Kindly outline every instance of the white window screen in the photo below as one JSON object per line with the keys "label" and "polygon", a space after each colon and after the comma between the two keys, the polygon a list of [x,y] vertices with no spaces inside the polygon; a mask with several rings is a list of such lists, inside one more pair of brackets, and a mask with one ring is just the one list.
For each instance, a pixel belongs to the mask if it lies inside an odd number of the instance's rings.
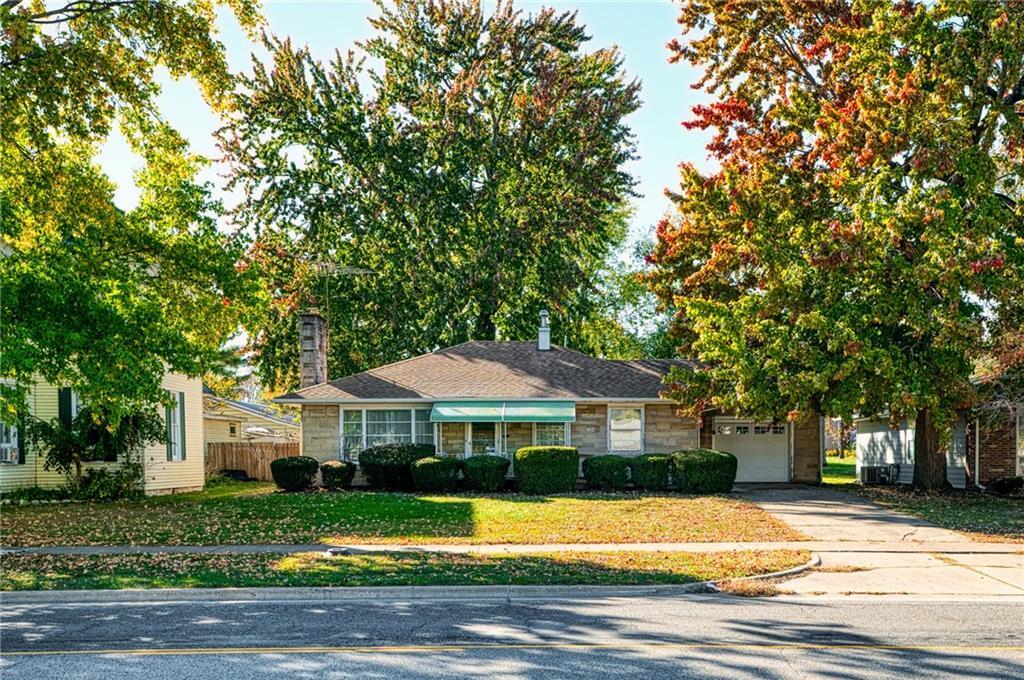
{"label": "white window screen", "polygon": [[610,450],[621,452],[641,452],[643,447],[642,434],[643,410],[638,408],[611,408],[609,420]]}

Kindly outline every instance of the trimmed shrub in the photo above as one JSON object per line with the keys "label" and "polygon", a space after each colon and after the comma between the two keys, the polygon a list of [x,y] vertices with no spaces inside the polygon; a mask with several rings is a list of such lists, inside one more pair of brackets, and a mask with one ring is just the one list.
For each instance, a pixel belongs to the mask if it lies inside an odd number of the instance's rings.
{"label": "trimmed shrub", "polygon": [[475,455],[467,458],[463,461],[463,472],[468,488],[474,491],[485,492],[494,492],[502,490],[505,484],[507,473],[510,463],[505,457],[493,455]]}
{"label": "trimmed shrub", "polygon": [[415,460],[411,465],[411,474],[414,485],[417,490],[427,492],[445,492],[454,490],[458,481],[459,473],[461,467],[459,459],[447,456],[441,457],[432,456]]}
{"label": "trimmed shrub", "polygon": [[671,463],[671,456],[667,454],[643,454],[629,459],[629,464],[631,480],[635,488],[643,490],[664,490],[668,488]]}
{"label": "trimmed shrub", "polygon": [[618,455],[602,455],[583,459],[582,465],[583,475],[586,481],[588,488],[598,490],[621,490],[625,488],[628,480],[628,463],[626,458]]}
{"label": "trimmed shrub", "polygon": [[356,472],[356,465],[350,462],[338,460],[328,460],[320,465],[321,479],[323,486],[330,489],[338,489],[350,487]]}
{"label": "trimmed shrub", "polygon": [[699,494],[714,493],[729,493],[734,485],[737,469],[737,458],[730,453],[707,449],[683,450],[672,454],[672,475],[675,488],[682,492]]}
{"label": "trimmed shrub", "polygon": [[988,485],[988,489],[996,493],[1004,495],[1015,495],[1020,493],[1024,488],[1024,476],[1017,476],[1015,477],[1007,477],[994,480]]}
{"label": "trimmed shrub", "polygon": [[316,459],[306,456],[278,458],[270,463],[270,468],[275,484],[280,488],[286,491],[300,491],[310,489],[313,484],[314,478],[319,468],[319,463]]}
{"label": "trimmed shrub", "polygon": [[411,471],[411,465],[414,461],[431,456],[436,452],[433,444],[406,444],[395,443],[372,446],[359,453],[359,464],[366,476],[367,482],[371,488],[393,490],[411,490],[413,486]]}
{"label": "trimmed shrub", "polygon": [[515,475],[519,483],[519,488],[522,493],[538,495],[572,491],[578,478],[579,462],[579,455],[576,447],[562,446],[534,446],[519,448],[515,454]]}

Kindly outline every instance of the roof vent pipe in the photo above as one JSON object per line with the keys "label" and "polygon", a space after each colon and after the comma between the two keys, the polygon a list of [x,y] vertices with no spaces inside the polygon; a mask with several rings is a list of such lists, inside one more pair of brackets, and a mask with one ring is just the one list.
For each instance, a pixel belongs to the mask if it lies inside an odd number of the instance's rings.
{"label": "roof vent pipe", "polygon": [[550,350],[550,328],[548,320],[548,314],[547,310],[542,310],[540,314],[541,322],[538,335],[538,350],[545,351]]}

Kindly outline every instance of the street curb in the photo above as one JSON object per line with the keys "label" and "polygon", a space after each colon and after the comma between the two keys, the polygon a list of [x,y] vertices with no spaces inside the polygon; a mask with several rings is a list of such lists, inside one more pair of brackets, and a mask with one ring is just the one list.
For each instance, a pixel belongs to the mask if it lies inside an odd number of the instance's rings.
{"label": "street curb", "polygon": [[689,594],[710,594],[716,592],[714,583],[726,580],[745,580],[777,578],[799,573],[821,563],[819,556],[813,555],[807,563],[786,570],[748,577],[674,585],[630,586],[561,586],[527,585],[314,587],[234,588],[19,591],[0,592],[0,606],[103,604],[153,604],[235,602],[308,602],[315,603],[353,601],[463,601],[563,600],[596,598],[667,597]]}

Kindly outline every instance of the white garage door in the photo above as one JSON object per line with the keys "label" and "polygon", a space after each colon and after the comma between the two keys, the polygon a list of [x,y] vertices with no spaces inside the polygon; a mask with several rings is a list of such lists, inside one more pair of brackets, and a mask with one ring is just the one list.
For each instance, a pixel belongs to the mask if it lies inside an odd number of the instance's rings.
{"label": "white garage door", "polygon": [[736,456],[738,461],[737,482],[789,482],[789,439],[788,426],[783,424],[767,424],[733,419],[715,418],[714,425],[713,448],[732,453]]}

